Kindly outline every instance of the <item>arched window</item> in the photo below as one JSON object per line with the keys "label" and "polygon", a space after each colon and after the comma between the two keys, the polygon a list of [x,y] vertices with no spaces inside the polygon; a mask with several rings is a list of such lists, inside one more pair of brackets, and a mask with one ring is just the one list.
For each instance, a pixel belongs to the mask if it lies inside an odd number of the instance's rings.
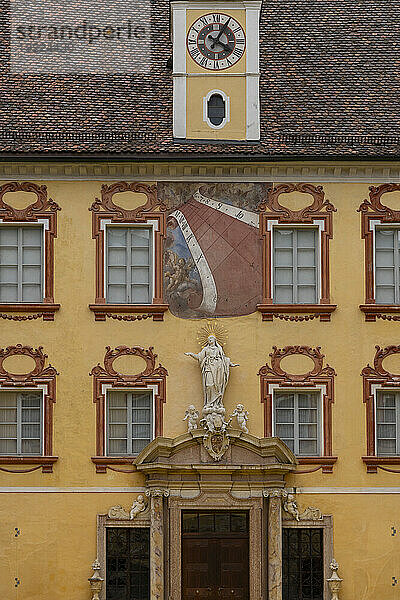
{"label": "arched window", "polygon": [[225,106],[225,102],[223,98],[220,94],[214,94],[210,96],[208,101],[207,112],[208,118],[211,123],[216,126],[220,126],[225,118],[226,111]]}
{"label": "arched window", "polygon": [[230,105],[229,98],[225,93],[217,89],[213,89],[203,99],[203,120],[213,129],[222,129],[230,119]]}

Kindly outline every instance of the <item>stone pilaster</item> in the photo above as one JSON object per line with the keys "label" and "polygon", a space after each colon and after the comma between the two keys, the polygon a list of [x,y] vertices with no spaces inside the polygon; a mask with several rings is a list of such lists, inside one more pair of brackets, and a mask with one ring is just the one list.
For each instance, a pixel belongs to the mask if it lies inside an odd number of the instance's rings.
{"label": "stone pilaster", "polygon": [[283,490],[279,489],[272,489],[263,491],[263,495],[268,498],[268,549],[267,553],[268,559],[268,600],[282,600],[282,504]]}
{"label": "stone pilaster", "polygon": [[150,499],[150,517],[151,521],[150,528],[150,588],[152,600],[164,600],[164,513],[163,498],[169,495],[168,490],[152,489],[145,492]]}

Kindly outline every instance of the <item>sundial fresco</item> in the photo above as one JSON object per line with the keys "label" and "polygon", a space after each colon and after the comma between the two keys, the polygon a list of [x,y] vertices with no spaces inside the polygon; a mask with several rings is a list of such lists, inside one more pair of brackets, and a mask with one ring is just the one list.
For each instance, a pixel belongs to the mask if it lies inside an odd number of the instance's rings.
{"label": "sundial fresco", "polygon": [[249,314],[256,310],[256,305],[261,302],[262,262],[262,244],[259,232],[259,216],[256,208],[266,194],[267,184],[178,184],[162,184],[158,186],[159,195],[173,208],[169,211],[164,258],[164,294],[172,312],[177,316],[186,318],[195,317],[232,316]]}

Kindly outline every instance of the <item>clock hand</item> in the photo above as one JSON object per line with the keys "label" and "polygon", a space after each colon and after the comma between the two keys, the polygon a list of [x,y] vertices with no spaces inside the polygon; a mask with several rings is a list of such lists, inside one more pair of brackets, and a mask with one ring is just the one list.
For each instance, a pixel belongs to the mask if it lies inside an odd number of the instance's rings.
{"label": "clock hand", "polygon": [[219,41],[218,44],[222,46],[225,50],[232,51],[233,49],[233,47],[228,44],[222,43],[224,42]]}
{"label": "clock hand", "polygon": [[211,49],[213,49],[215,47],[215,43],[218,43],[222,34],[224,33],[231,19],[231,17],[228,18],[228,19],[220,30],[216,38],[211,38],[214,39],[214,43],[211,45]]}

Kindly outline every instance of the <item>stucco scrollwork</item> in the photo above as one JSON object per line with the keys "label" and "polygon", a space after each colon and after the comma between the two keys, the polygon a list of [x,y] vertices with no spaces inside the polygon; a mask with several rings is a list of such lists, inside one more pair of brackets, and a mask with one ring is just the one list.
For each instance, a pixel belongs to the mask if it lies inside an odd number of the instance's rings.
{"label": "stucco scrollwork", "polygon": [[[271,374],[275,376],[284,378],[288,381],[293,382],[305,382],[313,377],[324,376],[332,377],[336,374],[333,368],[328,365],[323,366],[323,360],[325,355],[321,353],[321,347],[314,348],[307,346],[295,345],[297,346],[286,346],[280,349],[273,345],[273,352],[268,355],[271,357],[271,366],[267,364],[260,369],[259,375],[263,376]],[[303,374],[291,374],[285,371],[281,367],[281,361],[285,358],[296,354],[306,356],[314,362],[314,368]]]}
{"label": "stucco scrollwork", "polygon": [[375,213],[374,217],[380,217],[383,222],[400,222],[400,211],[392,209],[382,203],[382,195],[391,192],[400,191],[400,184],[390,183],[386,183],[376,187],[372,185],[369,189],[370,192],[369,199],[365,199],[357,211],[362,213],[363,223],[366,232],[368,223],[364,222],[365,216],[371,213]]}
{"label": "stucco scrollwork", "polygon": [[[299,223],[312,222],[315,214],[324,211],[331,213],[337,210],[330,201],[326,200],[324,191],[322,186],[317,186],[307,183],[284,183],[276,186],[269,190],[267,199],[261,203],[258,208],[261,211],[270,211],[280,216],[283,223],[286,219],[289,223],[301,222]],[[292,210],[282,205],[279,200],[281,195],[294,192],[298,192],[311,195],[312,199],[309,205],[299,210]]]}
{"label": "stucco scrollwork", "polygon": [[[157,354],[154,353],[152,346],[147,349],[137,346],[130,347],[126,346],[119,346],[113,349],[107,345],[104,360],[104,368],[99,364],[91,370],[90,375],[99,376],[109,376],[116,379],[121,384],[126,384],[135,383],[146,377],[153,376],[159,376],[164,377],[169,374],[166,369],[160,364],[156,368],[156,362]],[[131,355],[141,357],[145,362],[147,367],[137,374],[122,374],[115,370],[113,366],[114,361],[122,356]]]}
{"label": "stucco scrollwork", "polygon": [[[17,182],[13,181],[0,186],[0,216],[3,221],[23,221],[30,220],[35,221],[40,217],[42,212],[46,211],[55,213],[61,209],[56,202],[47,196],[47,186],[44,185],[40,186],[32,182]],[[33,192],[36,196],[36,201],[21,209],[17,209],[4,201],[4,195],[9,192]]]}
{"label": "stucco scrollwork", "polygon": [[[0,382],[22,385],[27,385],[35,383],[34,378],[39,377],[54,377],[58,374],[56,370],[52,365],[44,366],[47,355],[43,353],[43,347],[39,346],[37,349],[19,344],[0,349]],[[27,356],[33,359],[35,363],[35,367],[29,372],[22,374],[15,374],[7,371],[3,365],[3,363],[8,357],[22,355]]]}
{"label": "stucco scrollwork", "polygon": [[[90,209],[93,212],[98,212],[102,210],[114,213],[114,221],[120,220],[124,222],[133,220],[138,221],[142,218],[144,214],[155,210],[166,211],[167,207],[165,203],[157,198],[157,186],[134,182],[125,182],[121,181],[110,185],[102,184],[101,193],[101,198],[96,198]],[[114,194],[126,192],[140,193],[145,195],[147,199],[145,203],[132,210],[126,209],[114,203],[113,198]]]}
{"label": "stucco scrollwork", "polygon": [[368,364],[362,371],[362,375],[365,377],[382,377],[388,380],[394,380],[398,379],[400,383],[400,373],[396,374],[390,372],[385,369],[382,364],[385,358],[391,355],[400,353],[400,345],[390,345],[384,348],[382,348],[378,345],[375,346],[376,351],[373,363],[373,368]]}

